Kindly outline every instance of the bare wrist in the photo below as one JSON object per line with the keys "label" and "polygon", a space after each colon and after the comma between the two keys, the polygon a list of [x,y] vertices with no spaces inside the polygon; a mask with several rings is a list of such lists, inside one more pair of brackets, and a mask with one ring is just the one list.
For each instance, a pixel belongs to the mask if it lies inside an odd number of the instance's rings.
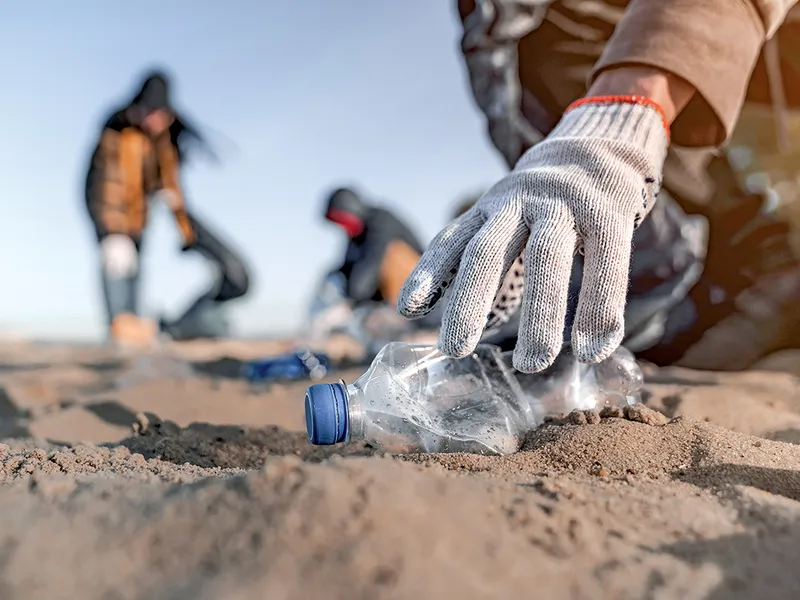
{"label": "bare wrist", "polygon": [[670,73],[653,68],[647,67],[632,66],[611,69],[604,71],[598,75],[588,92],[586,96],[615,96],[624,95],[645,97],[653,101],[661,107],[667,120],[670,125],[691,99],[695,92],[694,88],[686,81]]}

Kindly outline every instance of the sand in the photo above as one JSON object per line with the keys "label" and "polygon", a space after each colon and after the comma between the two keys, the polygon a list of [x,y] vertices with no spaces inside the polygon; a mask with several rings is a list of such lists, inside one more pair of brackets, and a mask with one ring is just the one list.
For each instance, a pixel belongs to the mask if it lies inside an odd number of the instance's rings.
{"label": "sand", "polygon": [[[521,453],[505,458],[464,455],[382,456],[364,445],[315,449],[306,443],[302,417],[303,383],[256,388],[235,378],[239,361],[286,347],[277,343],[223,343],[174,346],[149,373],[102,348],[43,346],[7,342],[0,347],[0,596],[3,600],[62,599],[333,599],[491,598],[708,600],[800,598],[800,352],[771,356],[750,373],[726,374],[647,368],[646,407],[615,415],[575,414],[531,432]],[[352,369],[331,376],[351,381],[360,371]],[[178,359],[193,361],[195,373],[186,373]]]}

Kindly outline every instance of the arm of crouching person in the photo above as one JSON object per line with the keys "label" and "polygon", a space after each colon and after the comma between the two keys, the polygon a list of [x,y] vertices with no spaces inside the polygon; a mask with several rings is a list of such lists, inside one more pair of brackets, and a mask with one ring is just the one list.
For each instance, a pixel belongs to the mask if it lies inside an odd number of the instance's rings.
{"label": "arm of crouching person", "polygon": [[374,229],[368,231],[363,257],[352,265],[347,282],[347,295],[356,303],[366,302],[373,298],[380,290],[380,285],[382,266],[387,248],[391,240]]}
{"label": "arm of crouching person", "polygon": [[177,149],[168,135],[163,135],[156,142],[156,148],[162,185],[161,196],[173,214],[181,236],[183,250],[187,249],[195,243],[197,236],[186,208],[185,201],[180,182],[180,170]]}

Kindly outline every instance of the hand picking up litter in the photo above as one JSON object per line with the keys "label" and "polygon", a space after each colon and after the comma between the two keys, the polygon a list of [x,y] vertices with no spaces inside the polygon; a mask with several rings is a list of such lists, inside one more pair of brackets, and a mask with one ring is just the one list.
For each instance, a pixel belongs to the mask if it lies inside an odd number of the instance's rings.
{"label": "hand picking up litter", "polygon": [[[678,361],[710,330],[735,315],[734,302],[750,284],[739,284],[704,262],[708,252],[708,228],[720,232],[723,208],[711,205],[739,186],[713,188],[721,171],[710,166],[724,163],[710,149],[729,140],[745,102],[770,102],[778,115],[791,98],[778,92],[792,88],[794,32],[781,26],[797,20],[797,0],[707,0],[634,0],[613,2],[542,0],[457,0],[463,31],[461,46],[474,98],[485,118],[490,139],[512,171],[435,238],[402,288],[397,305],[401,315],[417,319],[444,302],[438,349],[452,357],[465,357],[487,336],[514,350],[514,366],[521,371],[538,372],[552,364],[566,341],[581,362],[602,362],[621,342],[661,364]],[[781,300],[780,318],[770,322],[778,332],[792,321],[791,300]],[[780,347],[780,336],[770,334],[751,355]],[[798,272],[791,259],[788,278],[796,282]],[[720,355],[706,346],[701,355]]]}
{"label": "hand picking up litter", "polygon": [[585,270],[572,337],[573,351],[582,362],[597,362],[608,357],[619,345],[624,335],[624,314],[633,232],[655,204],[670,133],[664,111],[653,101],[639,96],[603,96],[585,98],[573,104],[550,136],[524,154],[512,172],[488,191],[477,204],[437,235],[402,289],[398,304],[401,314],[414,319],[429,313],[451,285],[438,344],[443,354],[461,358],[474,350],[483,332],[501,283],[516,259],[523,255],[524,272],[519,339],[514,354],[514,367],[523,372],[536,372],[551,365],[561,349],[567,306],[569,281],[574,254],[579,251],[585,254]]}

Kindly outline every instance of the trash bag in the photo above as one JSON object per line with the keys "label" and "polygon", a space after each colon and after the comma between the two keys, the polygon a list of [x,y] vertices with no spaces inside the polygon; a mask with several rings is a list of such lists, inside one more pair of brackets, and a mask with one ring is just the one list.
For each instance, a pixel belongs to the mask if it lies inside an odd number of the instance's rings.
{"label": "trash bag", "polygon": [[189,214],[189,219],[196,234],[196,241],[183,251],[199,253],[212,266],[214,273],[212,285],[189,305],[187,309],[176,319],[170,321],[162,317],[160,324],[161,330],[174,340],[211,339],[229,337],[231,332],[230,324],[225,314],[224,305],[232,300],[243,297],[248,291],[250,286],[250,278],[249,271],[242,258],[214,234],[194,214]]}

